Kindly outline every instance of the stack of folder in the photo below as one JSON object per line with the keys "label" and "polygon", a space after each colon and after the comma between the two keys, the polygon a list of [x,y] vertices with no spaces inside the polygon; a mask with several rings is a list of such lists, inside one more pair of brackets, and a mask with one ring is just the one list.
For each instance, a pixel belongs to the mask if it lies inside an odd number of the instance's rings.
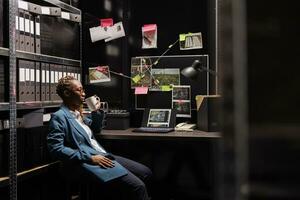
{"label": "stack of folder", "polygon": [[81,82],[81,68],[73,66],[67,66],[59,64],[34,61],[24,60],[20,59],[18,62],[18,74],[17,78],[18,86],[18,90],[17,101],[21,102],[44,101],[61,101],[60,97],[56,94],[56,87],[60,78],[67,75],[72,75]]}
{"label": "stack of folder", "polygon": [[[79,15],[61,11],[61,8],[55,7],[49,7],[43,6],[26,1],[18,0],[18,14],[16,17],[16,50],[22,51],[41,54],[40,53],[58,56],[61,57],[70,57],[76,52],[77,58],[79,58],[79,24],[74,22],[81,22],[81,16]],[[56,35],[62,35],[66,37],[67,41],[72,41],[70,42],[63,42],[54,36]],[[54,31],[61,31],[61,33],[53,34]],[[60,48],[56,48],[57,47],[52,44],[59,45]],[[50,52],[47,48],[50,44]],[[44,19],[44,23],[40,22]],[[78,51],[76,51],[74,51],[77,47]],[[43,46],[45,47],[43,51]]]}

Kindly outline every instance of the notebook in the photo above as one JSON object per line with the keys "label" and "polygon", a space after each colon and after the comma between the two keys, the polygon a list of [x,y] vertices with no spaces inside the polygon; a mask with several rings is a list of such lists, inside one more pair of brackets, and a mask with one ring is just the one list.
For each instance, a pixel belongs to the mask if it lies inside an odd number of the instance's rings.
{"label": "notebook", "polygon": [[143,118],[141,127],[131,130],[134,132],[141,132],[160,133],[165,133],[173,131],[175,126],[176,120],[176,110],[174,109],[158,109],[146,108],[143,114]]}

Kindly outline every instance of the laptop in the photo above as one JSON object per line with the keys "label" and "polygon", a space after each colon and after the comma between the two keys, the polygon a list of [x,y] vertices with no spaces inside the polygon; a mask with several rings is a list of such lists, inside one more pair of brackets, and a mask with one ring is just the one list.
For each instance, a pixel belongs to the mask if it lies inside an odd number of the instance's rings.
{"label": "laptop", "polygon": [[131,130],[134,132],[139,132],[158,133],[167,133],[173,131],[175,126],[176,120],[176,110],[174,109],[160,109],[146,108],[144,111],[143,116],[142,123],[141,127]]}

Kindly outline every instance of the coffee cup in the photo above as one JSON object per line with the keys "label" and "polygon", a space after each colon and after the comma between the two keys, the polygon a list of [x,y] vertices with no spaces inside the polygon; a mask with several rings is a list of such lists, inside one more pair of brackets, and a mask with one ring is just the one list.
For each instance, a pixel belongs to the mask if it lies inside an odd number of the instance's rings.
{"label": "coffee cup", "polygon": [[93,95],[93,96],[86,98],[85,101],[89,109],[89,110],[94,111],[100,108],[100,99],[97,95]]}

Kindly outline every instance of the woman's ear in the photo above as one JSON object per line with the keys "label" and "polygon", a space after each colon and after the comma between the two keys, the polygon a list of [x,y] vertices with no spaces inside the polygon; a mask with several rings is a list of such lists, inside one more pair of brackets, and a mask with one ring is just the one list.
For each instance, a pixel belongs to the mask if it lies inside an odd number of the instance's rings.
{"label": "woman's ear", "polygon": [[66,97],[70,97],[71,94],[69,90],[64,90],[64,96]]}

